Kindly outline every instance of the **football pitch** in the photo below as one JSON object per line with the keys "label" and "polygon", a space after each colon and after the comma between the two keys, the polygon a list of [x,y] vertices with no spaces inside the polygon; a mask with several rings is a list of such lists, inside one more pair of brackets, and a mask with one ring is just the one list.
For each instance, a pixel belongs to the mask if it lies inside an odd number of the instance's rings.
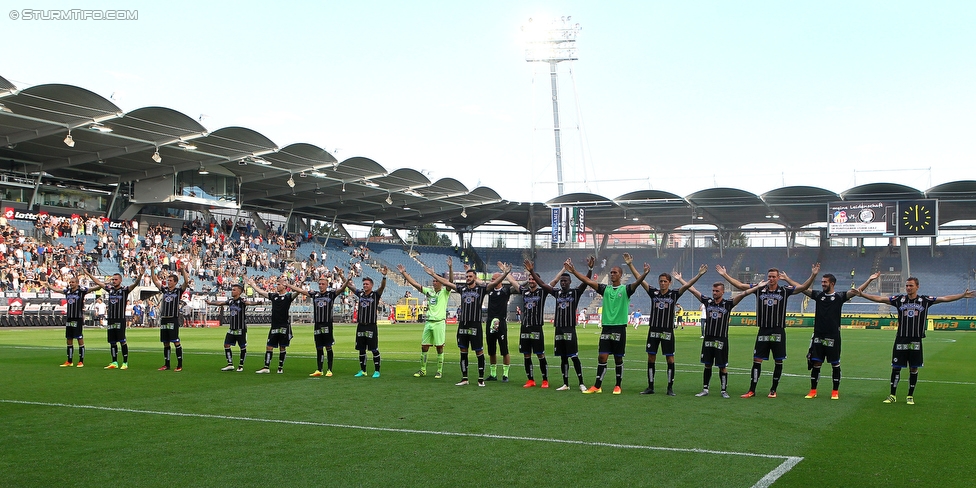
{"label": "football pitch", "polygon": [[[707,398],[695,398],[702,385],[699,329],[677,330],[675,397],[667,397],[664,357],[657,362],[657,395],[638,395],[646,386],[645,328],[630,331],[621,396],[610,394],[614,383],[612,359],[602,394],[581,395],[571,369],[569,391],[555,391],[562,384],[558,358],[551,356],[552,327],[546,328],[551,388],[524,389],[523,359],[513,346],[511,381],[459,387],[459,354],[449,325],[444,378],[435,380],[436,356],[431,349],[428,377],[414,378],[419,365],[420,324],[380,325],[381,378],[358,378],[353,326],[337,326],[334,377],[309,378],[316,365],[310,325],[296,325],[283,374],[260,375],[268,327],[251,327],[245,372],[224,372],[223,329],[182,329],[184,371],[158,371],[163,354],[156,329],[129,329],[129,370],[103,370],[110,360],[104,329],[86,329],[86,368],[60,368],[65,350],[62,328],[0,329],[2,484],[6,486],[351,486],[673,486],[677,487],[824,486],[972,486],[974,471],[967,459],[973,448],[973,399],[976,395],[976,335],[959,332],[929,332],[914,407],[904,404],[909,374],[903,374],[896,405],[881,404],[888,392],[893,331],[844,330],[840,401],[830,400],[830,367],[824,366],[818,399],[803,399],[810,387],[805,355],[811,329],[788,329],[789,356],[776,400],[767,398],[773,362],[766,362],[755,399],[738,398],[747,390],[755,328],[731,329],[729,399],[720,398],[717,369]],[[593,384],[599,328],[579,329],[585,382]],[[472,381],[477,374],[476,357],[471,353]]]}

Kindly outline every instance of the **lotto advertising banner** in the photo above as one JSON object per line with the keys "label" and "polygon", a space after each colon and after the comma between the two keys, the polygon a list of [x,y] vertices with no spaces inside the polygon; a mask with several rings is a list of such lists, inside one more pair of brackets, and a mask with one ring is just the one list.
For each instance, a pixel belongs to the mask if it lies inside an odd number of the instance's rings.
{"label": "lotto advertising banner", "polygon": [[832,236],[894,236],[896,231],[895,215],[897,211],[897,203],[892,201],[853,201],[849,202],[834,202],[828,204],[827,212],[828,234]]}
{"label": "lotto advertising banner", "polygon": [[[44,211],[36,212],[16,209],[12,207],[5,207],[3,210],[4,217],[8,220],[25,220],[35,222],[42,216],[46,215],[50,215],[67,218],[77,218],[81,216],[76,213],[51,213]],[[139,224],[137,220],[125,221],[127,220],[109,220],[110,229],[121,229],[128,227],[134,230],[138,230]]]}

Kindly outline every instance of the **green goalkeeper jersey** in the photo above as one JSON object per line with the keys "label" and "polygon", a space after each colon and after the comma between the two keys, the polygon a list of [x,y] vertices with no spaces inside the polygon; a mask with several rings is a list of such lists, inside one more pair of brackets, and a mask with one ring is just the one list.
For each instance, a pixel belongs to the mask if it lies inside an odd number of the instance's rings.
{"label": "green goalkeeper jersey", "polygon": [[423,292],[426,296],[428,301],[427,308],[427,322],[433,322],[444,321],[446,317],[449,296],[451,291],[446,287],[442,287],[439,292],[435,292],[433,288],[428,287],[424,287]]}

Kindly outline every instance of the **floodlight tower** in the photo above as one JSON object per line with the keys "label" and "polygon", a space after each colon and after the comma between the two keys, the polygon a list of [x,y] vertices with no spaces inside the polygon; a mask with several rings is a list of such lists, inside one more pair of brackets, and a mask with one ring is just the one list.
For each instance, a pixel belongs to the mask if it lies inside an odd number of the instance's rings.
{"label": "floodlight tower", "polygon": [[561,155],[560,127],[558,109],[557,64],[563,61],[573,61],[578,59],[578,54],[576,46],[576,39],[581,29],[579,23],[571,24],[571,16],[564,16],[559,19],[554,19],[545,26],[543,22],[535,21],[530,17],[528,25],[523,25],[522,29],[526,34],[526,49],[525,54],[527,62],[545,62],[549,64],[550,72],[554,128],[554,136],[558,195],[564,195]]}

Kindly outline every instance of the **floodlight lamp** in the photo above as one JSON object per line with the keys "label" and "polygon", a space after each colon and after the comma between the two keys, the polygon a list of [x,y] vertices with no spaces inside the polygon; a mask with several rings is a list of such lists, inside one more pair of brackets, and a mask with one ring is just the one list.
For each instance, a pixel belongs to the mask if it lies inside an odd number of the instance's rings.
{"label": "floodlight lamp", "polygon": [[388,194],[388,196],[385,201],[388,205],[392,205],[393,204],[393,200],[392,199],[391,194]]}
{"label": "floodlight lamp", "polygon": [[462,218],[466,218],[467,216],[466,209],[464,208],[462,208],[462,210],[461,214],[460,214]]}
{"label": "floodlight lamp", "polygon": [[199,169],[198,174],[202,175],[206,175],[210,173],[209,172],[201,163],[201,165]]}
{"label": "floodlight lamp", "polygon": [[108,127],[96,122],[92,124],[89,128],[92,130],[98,131],[104,133],[110,133],[114,130],[109,127]]}
{"label": "floodlight lamp", "polygon": [[157,148],[151,158],[154,162],[159,163],[160,163],[162,159]]}
{"label": "floodlight lamp", "polygon": [[71,132],[69,129],[68,133],[63,141],[66,146],[70,147],[74,147],[75,143],[72,137]]}
{"label": "floodlight lamp", "polygon": [[292,176],[290,176],[286,183],[287,183],[289,187],[294,188],[295,186],[295,182]]}
{"label": "floodlight lamp", "polygon": [[299,173],[299,177],[302,178],[308,177],[307,176],[307,174],[303,171]]}
{"label": "floodlight lamp", "polygon": [[197,148],[198,147],[193,144],[188,142],[181,142],[177,144],[179,148],[186,150],[196,150]]}
{"label": "floodlight lamp", "polygon": [[0,112],[9,113],[13,113],[13,111],[4,105],[5,104],[0,103]]}
{"label": "floodlight lamp", "polygon": [[342,192],[345,192],[346,190],[345,182],[344,184],[343,182],[341,189]]}

